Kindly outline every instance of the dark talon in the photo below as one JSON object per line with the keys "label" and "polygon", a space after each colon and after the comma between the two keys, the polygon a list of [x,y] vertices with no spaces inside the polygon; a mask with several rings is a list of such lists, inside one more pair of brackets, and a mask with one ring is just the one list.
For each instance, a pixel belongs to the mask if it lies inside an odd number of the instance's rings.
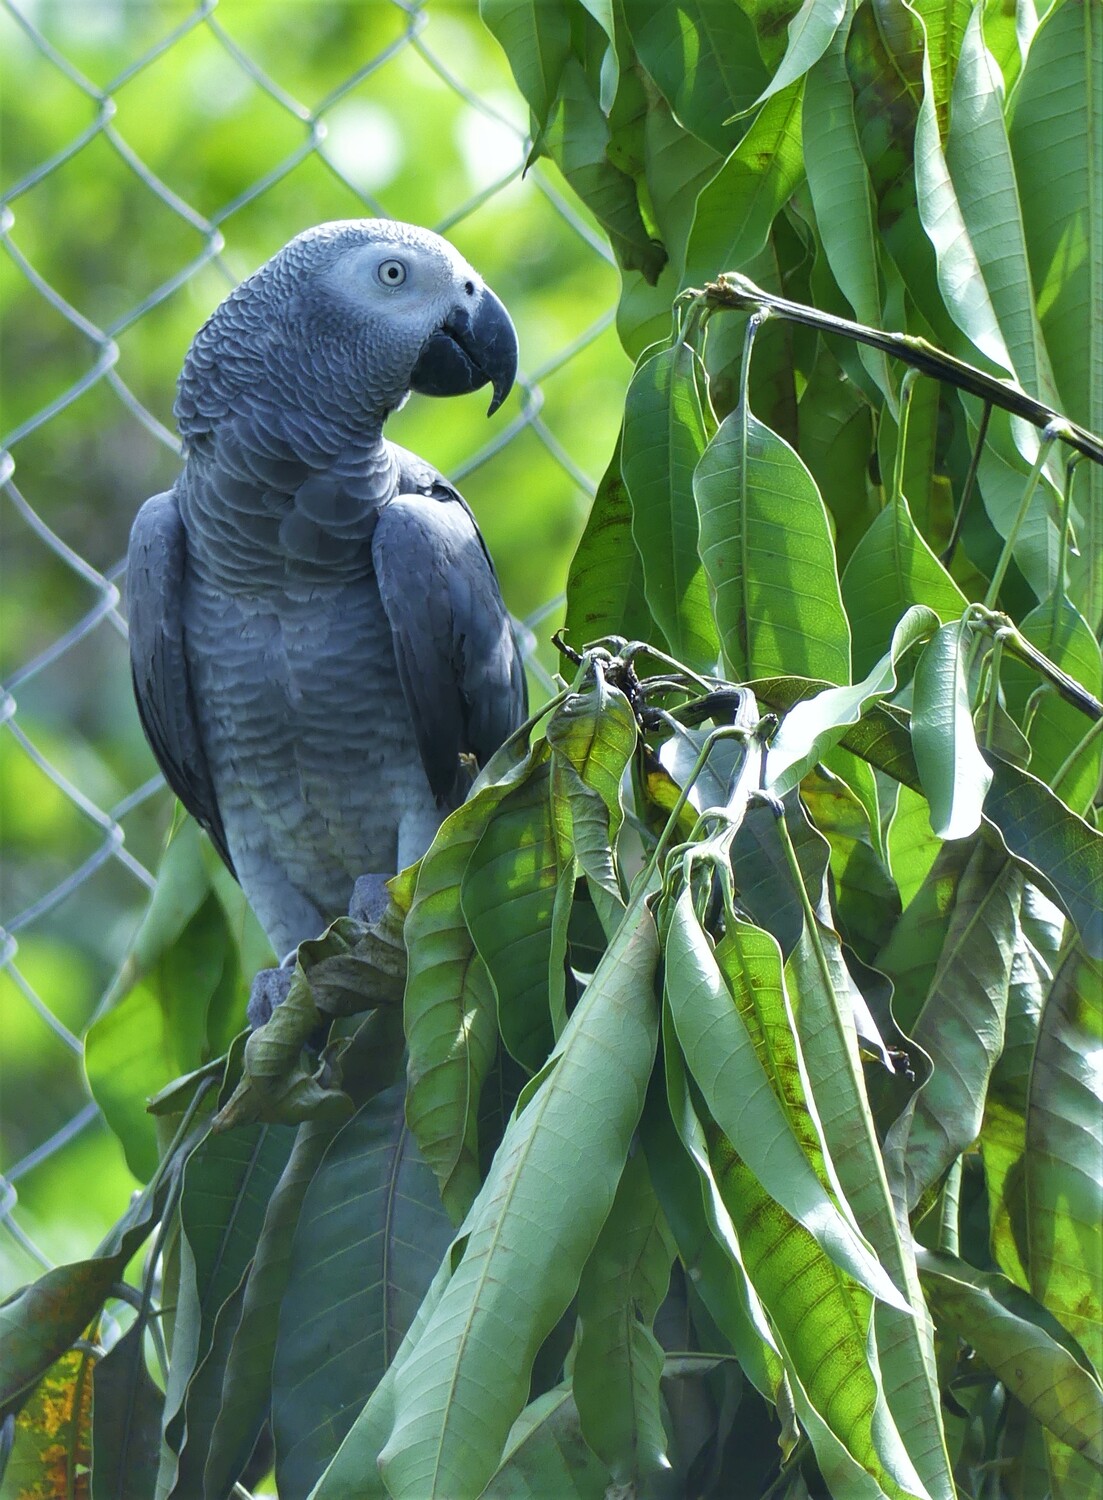
{"label": "dark talon", "polygon": [[254,978],[247,1008],[247,1018],[252,1029],[256,1030],[267,1023],[277,1006],[287,998],[294,971],[292,967],[259,970]]}
{"label": "dark talon", "polygon": [[368,874],[358,877],[354,884],[348,910],[350,916],[370,926],[382,920],[390,904],[390,895],[387,889],[387,881],[392,877],[382,874]]}

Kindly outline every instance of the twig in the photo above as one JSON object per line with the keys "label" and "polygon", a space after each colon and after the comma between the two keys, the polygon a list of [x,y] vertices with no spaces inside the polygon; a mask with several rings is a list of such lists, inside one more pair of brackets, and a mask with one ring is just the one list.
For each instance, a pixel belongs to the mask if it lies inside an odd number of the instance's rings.
{"label": "twig", "polygon": [[793,322],[850,338],[889,355],[932,377],[966,391],[1043,429],[1056,423],[1062,440],[1095,462],[1103,464],[1103,439],[1022,391],[1019,387],[991,376],[976,367],[938,349],[919,336],[885,332],[766,292],[738,273],[723,273],[716,281],[708,283],[701,294],[707,306],[751,312],[765,311]]}

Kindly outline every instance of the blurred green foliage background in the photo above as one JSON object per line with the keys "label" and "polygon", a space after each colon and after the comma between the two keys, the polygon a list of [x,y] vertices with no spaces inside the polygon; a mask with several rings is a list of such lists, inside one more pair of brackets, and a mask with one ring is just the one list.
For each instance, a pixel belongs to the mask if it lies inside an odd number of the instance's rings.
{"label": "blurred green foliage background", "polygon": [[166,0],[6,0],[0,15],[2,442],[15,466],[0,494],[0,680],[5,686],[0,734],[0,927],[0,1296],[51,1263],[88,1253],[136,1184],[90,1104],[78,1044],[119,968],[147,900],[173,805],[164,787],[130,802],[156,772],[131,701],[122,618],[113,597],[131,519],[144,497],[170,485],[176,471],[171,410],[177,372],[192,335],[226,291],[302,228],[324,220],[383,212],[445,231],[510,306],[522,346],[522,381],[502,412],[485,423],[485,393],[443,403],[414,398],[388,432],[461,481],[495,556],[508,605],[534,632],[533,693],[555,665],[548,639],[561,617],[560,594],[595,482],[611,455],[629,369],[611,322],[620,282],[599,234],[568,204],[553,167],[542,161],[524,174],[527,116],[502,55],[469,3],[400,6],[392,0],[227,0],[198,6]]}

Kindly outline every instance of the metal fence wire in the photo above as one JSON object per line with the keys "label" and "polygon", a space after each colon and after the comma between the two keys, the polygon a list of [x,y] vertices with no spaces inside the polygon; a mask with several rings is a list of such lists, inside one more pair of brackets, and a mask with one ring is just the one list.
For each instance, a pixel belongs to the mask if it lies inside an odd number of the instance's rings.
{"label": "metal fence wire", "polygon": [[[542,163],[521,174],[528,148],[502,58],[488,88],[485,59],[461,77],[479,26],[474,8],[387,0],[364,6],[322,3],[249,6],[247,0],[206,0],[187,11],[171,0],[145,5],[2,0],[0,46],[9,63],[9,107],[30,114],[42,80],[77,96],[88,122],[73,133],[59,113],[37,111],[30,152],[8,117],[0,214],[0,288],[7,320],[22,318],[6,349],[7,407],[16,420],[0,442],[0,521],[4,527],[3,684],[0,688],[0,753],[6,822],[0,938],[0,1167],[0,1295],[59,1260],[86,1253],[121,1202],[96,1202],[93,1173],[117,1157],[82,1072],[82,1048],[155,883],[153,870],[169,814],[169,795],[141,741],[129,695],[123,577],[126,526],[145,495],[170,482],[180,446],[170,428],[171,380],[143,390],[144,372],[123,377],[126,339],[216,274],[228,290],[255,264],[235,253],[235,229],[252,211],[272,203],[271,251],[310,221],[295,216],[295,182],[323,167],[337,208],[316,217],[400,214],[354,168],[330,128],[354,107],[371,125],[379,93],[452,97],[455,130],[490,129],[503,170],[490,181],[457,183],[455,201],[433,226],[444,233],[477,224],[507,192],[518,214],[553,214],[556,235],[568,231],[577,271],[602,290],[603,307],[561,295],[539,363],[522,370],[510,420],[472,429],[468,451],[446,456],[452,478],[515,488],[519,459],[532,471],[535,439],[568,551],[593,492],[599,450],[559,433],[544,394],[559,376],[605,350],[597,381],[613,409],[615,275],[605,243],[573,208]],[[129,102],[137,83],[154,86],[167,54],[199,44],[219,49],[220,89],[259,89],[271,107],[270,137],[282,153],[212,208],[186,201],[157,156],[157,110],[131,119]],[[85,251],[96,232],[95,181],[120,170],[133,176],[121,242],[170,270],[154,286],[114,285],[97,300],[86,282],[106,261]],[[259,14],[310,23],[299,36],[340,24],[315,60],[327,92],[310,107],[280,84],[279,46],[258,57],[240,35],[256,40]],[[240,155],[235,120],[227,116],[194,150],[213,153],[208,199]],[[547,598],[524,619],[533,673],[551,681],[531,643],[547,636],[561,599]],[[88,54],[126,62],[107,83],[95,83],[72,58]],[[56,218],[59,200],[48,189],[64,174],[70,206],[87,190],[88,213]],[[177,315],[192,330],[201,320],[187,304]]]}

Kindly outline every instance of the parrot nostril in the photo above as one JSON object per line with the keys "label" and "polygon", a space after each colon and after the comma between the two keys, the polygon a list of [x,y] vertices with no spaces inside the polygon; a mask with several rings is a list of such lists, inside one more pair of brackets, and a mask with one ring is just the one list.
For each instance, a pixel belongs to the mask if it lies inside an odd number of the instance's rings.
{"label": "parrot nostril", "polygon": [[475,292],[475,287],[473,282],[469,280],[465,284],[465,291],[468,296],[473,296]]}

